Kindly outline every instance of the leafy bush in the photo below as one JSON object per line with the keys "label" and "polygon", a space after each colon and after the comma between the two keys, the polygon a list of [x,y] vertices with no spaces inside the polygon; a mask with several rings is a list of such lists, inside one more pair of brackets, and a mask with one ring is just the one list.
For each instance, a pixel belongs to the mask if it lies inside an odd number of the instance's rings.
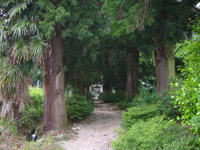
{"label": "leafy bush", "polygon": [[[140,106],[148,104],[156,104],[161,98],[162,97],[158,96],[156,91],[155,90],[151,91],[149,91],[149,89],[143,86],[141,86],[141,89],[140,87],[139,92],[140,94],[134,98],[131,97],[129,98],[125,101],[124,102],[125,98],[125,96],[123,100],[123,101],[118,102],[116,105],[117,109],[120,110],[124,110],[128,108],[133,107]],[[154,89],[153,87],[152,89]]]}
{"label": "leafy bush", "polygon": [[150,92],[149,89],[148,89],[143,86],[139,89],[139,93],[141,93],[133,99],[132,107],[133,106],[140,106],[146,104],[153,104],[157,103],[160,99],[160,97],[157,93],[156,90],[154,90]]}
{"label": "leafy bush", "polygon": [[183,68],[178,68],[181,72],[182,77],[181,81],[177,81],[177,82],[173,84],[173,88],[177,89],[175,90],[171,93],[173,98],[175,98],[174,105],[179,108],[180,111],[182,116],[178,116],[177,118],[179,121],[180,119],[182,124],[186,125],[191,127],[191,131],[198,136],[195,137],[197,137],[196,141],[200,147],[200,138],[199,134],[200,130],[200,122],[199,124],[200,118],[200,78],[199,74],[200,70],[200,40],[200,27],[199,29],[200,22],[200,18],[198,17],[197,19],[191,22],[189,26],[193,28],[193,32],[197,34],[195,35],[194,35],[193,39],[189,41],[185,41],[185,42],[181,44],[183,45],[182,50],[184,53],[181,54],[184,64],[185,64]]}
{"label": "leafy bush", "polygon": [[20,125],[22,126],[26,126],[30,127],[30,126],[35,124],[36,123],[37,125],[38,120],[39,122],[43,115],[43,89],[34,87],[30,87],[29,90],[30,97],[31,101],[25,104],[25,105],[20,115],[21,115],[20,118]]}
{"label": "leafy bush", "polygon": [[162,113],[160,114],[165,114],[167,116],[171,118],[176,118],[177,115],[180,115],[178,108],[175,108],[173,103],[174,99],[170,97],[172,96],[166,95],[165,97],[159,96],[155,90],[150,92],[147,88],[143,87],[141,87],[140,90],[140,94],[134,98],[131,98],[126,101],[122,101],[117,103],[116,105],[117,109],[122,110],[124,110],[131,107],[139,107],[145,105],[147,106],[153,104],[158,104],[159,106],[159,111]]}
{"label": "leafy bush", "polygon": [[[167,117],[175,119],[177,115],[180,115],[178,108],[175,108],[173,102],[174,102],[174,98],[173,98],[168,94],[167,95],[163,97],[157,94],[157,92],[155,90],[151,92],[149,92],[147,88],[142,87],[140,90],[140,95],[134,99],[132,106],[138,106],[152,104],[159,104],[159,112],[160,110],[161,114],[165,114]],[[169,92],[165,92],[167,93]]]}
{"label": "leafy bush", "polygon": [[111,102],[109,103],[116,103],[122,101],[124,101],[126,96],[125,97],[125,93],[121,91],[116,91],[116,93],[108,94],[110,93],[101,93],[98,98],[100,98],[98,99],[104,102],[107,103]]}
{"label": "leafy bush", "polygon": [[175,99],[170,96],[171,95],[166,95],[168,96],[162,97],[160,99],[160,108],[161,114],[164,114],[168,117],[172,119],[176,119],[176,117],[181,115],[177,106],[176,108],[174,104],[173,105],[174,100]]}
{"label": "leafy bush", "polygon": [[86,117],[91,115],[94,109],[94,103],[90,100],[85,100],[87,99],[83,96],[73,95],[75,96],[69,97],[66,98],[67,113],[69,120],[75,120],[73,121],[80,120],[81,120],[85,118]]}
{"label": "leafy bush", "polygon": [[174,124],[171,122],[167,121],[163,121],[164,116],[157,116],[151,119],[150,118],[147,122],[141,121],[140,121],[136,123],[126,132],[121,130],[119,134],[119,137],[110,145],[116,150],[148,150],[152,149],[173,150],[193,149],[195,148],[193,143],[192,142],[194,138],[194,136],[193,135],[188,133],[186,129]]}

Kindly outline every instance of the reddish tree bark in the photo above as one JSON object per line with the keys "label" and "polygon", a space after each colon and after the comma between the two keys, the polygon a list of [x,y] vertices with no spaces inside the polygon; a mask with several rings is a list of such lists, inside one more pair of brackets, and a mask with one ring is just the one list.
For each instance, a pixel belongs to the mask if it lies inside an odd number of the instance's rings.
{"label": "reddish tree bark", "polygon": [[67,120],[66,103],[65,99],[64,78],[63,56],[64,50],[64,42],[62,38],[61,40],[61,32],[57,25],[55,28],[56,36],[54,36],[50,41],[49,39],[49,44],[50,48],[44,52],[43,59],[44,57],[44,63],[43,67],[44,71],[43,77],[44,75],[44,105],[43,124],[43,134],[45,134],[50,131],[53,130],[63,130],[67,129]]}
{"label": "reddish tree bark", "polygon": [[155,48],[155,58],[156,68],[157,86],[157,93],[163,95],[164,97],[166,93],[164,91],[170,90],[170,82],[174,77],[175,79],[175,57],[173,52],[173,48],[170,46],[165,46],[161,44],[160,46]]}

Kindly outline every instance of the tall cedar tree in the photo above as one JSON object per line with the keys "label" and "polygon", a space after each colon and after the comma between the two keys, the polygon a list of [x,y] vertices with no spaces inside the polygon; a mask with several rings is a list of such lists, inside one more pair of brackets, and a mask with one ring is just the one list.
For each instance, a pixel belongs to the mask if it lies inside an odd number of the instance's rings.
{"label": "tall cedar tree", "polygon": [[[140,31],[145,30],[146,34],[150,34],[154,42],[153,44],[154,48],[155,60],[156,65],[157,87],[157,91],[160,95],[164,90],[169,90],[170,81],[175,77],[175,58],[173,50],[173,46],[182,39],[189,35],[188,34],[187,25],[189,21],[189,18],[193,19],[197,17],[199,10],[196,6],[197,2],[196,0],[189,0],[191,1],[185,0],[180,1],[174,0],[170,1],[162,0],[154,0],[150,1],[146,0],[133,1],[127,0],[119,0],[115,1],[107,0],[104,5],[105,12],[109,15],[113,17],[113,22],[118,22],[122,20],[123,21],[122,26],[126,28],[127,32],[135,32],[135,29],[139,29]],[[118,29],[121,30],[121,28]]]}

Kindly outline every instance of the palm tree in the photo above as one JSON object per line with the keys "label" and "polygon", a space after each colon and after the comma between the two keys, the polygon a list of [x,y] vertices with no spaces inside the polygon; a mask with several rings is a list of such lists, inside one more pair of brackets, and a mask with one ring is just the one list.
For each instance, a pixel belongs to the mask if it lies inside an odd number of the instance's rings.
{"label": "palm tree", "polygon": [[1,112],[2,117],[4,118],[9,115],[10,119],[13,120],[15,119],[19,126],[19,111],[23,106],[25,102],[29,100],[28,95],[28,87],[31,83],[31,79],[30,77],[33,72],[38,65],[41,64],[43,50],[47,45],[42,39],[39,34],[39,30],[36,24],[32,21],[28,20],[26,15],[22,17],[20,15],[16,20],[16,16],[15,18],[16,22],[12,20],[18,11],[20,7],[26,7],[22,4],[5,13],[10,15],[10,19],[4,19],[4,22],[0,22],[0,49],[1,55],[0,62],[1,60],[0,69],[0,96],[3,101],[3,104]]}

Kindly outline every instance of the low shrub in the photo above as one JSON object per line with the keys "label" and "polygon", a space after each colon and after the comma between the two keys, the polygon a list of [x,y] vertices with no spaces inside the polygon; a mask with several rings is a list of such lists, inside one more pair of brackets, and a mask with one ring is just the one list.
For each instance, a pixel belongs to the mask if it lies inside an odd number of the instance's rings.
{"label": "low shrub", "polygon": [[160,96],[157,94],[156,90],[154,90],[150,92],[149,89],[148,89],[143,86],[139,89],[139,92],[140,94],[134,98],[133,98],[132,102],[133,100],[132,106],[139,106],[147,104],[155,104],[160,100]]}
{"label": "low shrub", "polygon": [[95,98],[94,94],[90,91],[87,91],[87,100],[91,100]]}
{"label": "low shrub", "polygon": [[119,134],[119,136],[116,140],[112,142],[111,146],[116,150],[147,150],[153,149],[172,150],[178,150],[195,149],[195,147],[193,143],[194,135],[188,133],[187,129],[184,128],[174,124],[171,122],[167,121],[163,121],[164,116],[157,116],[153,118],[152,118],[145,122],[146,121],[140,121],[136,123],[126,132],[121,130]]}
{"label": "low shrub", "polygon": [[106,103],[115,103],[120,102],[125,100],[125,96],[126,97],[124,92],[120,91],[116,91],[116,92],[111,94],[109,93],[101,93],[98,98],[100,100]]}
{"label": "low shrub", "polygon": [[43,90],[42,88],[30,87],[29,89],[29,93],[31,101],[25,104],[25,105],[22,111],[21,110],[20,119],[20,124],[21,126],[25,126],[29,127],[33,126],[33,125],[38,123],[38,121],[40,121],[43,115]]}
{"label": "low shrub", "polygon": [[148,104],[156,104],[160,99],[160,98],[157,94],[155,90],[154,91],[152,87],[152,91],[149,91],[149,89],[143,86],[142,86],[139,91],[140,94],[134,98],[132,97],[131,97],[125,100],[125,96],[124,94],[124,99],[116,104],[117,109],[120,110],[124,110],[128,108],[133,107],[140,106]]}
{"label": "low shrub", "polygon": [[146,105],[137,107],[133,107],[126,109],[129,111],[122,112],[122,119],[120,119],[124,122],[120,124],[124,129],[128,129],[133,125],[139,121],[143,120],[144,121],[148,121],[148,119],[154,117],[158,115],[160,115],[159,106],[161,105],[157,104],[152,104],[150,105]]}
{"label": "low shrub", "polygon": [[117,103],[116,105],[117,109],[122,110],[124,110],[131,107],[139,107],[145,105],[147,106],[153,104],[159,104],[159,110],[161,113],[162,114],[166,114],[167,117],[175,119],[177,117],[175,116],[180,116],[179,108],[177,106],[175,109],[173,102],[175,100],[170,97],[172,96],[166,95],[165,97],[159,96],[155,90],[154,90],[150,92],[147,88],[143,87],[141,87],[140,90],[140,94],[134,98],[130,98],[126,101],[122,101]]}
{"label": "low shrub", "polygon": [[132,106],[132,102],[122,101],[117,103],[116,102],[116,106],[117,110],[125,110],[130,107]]}
{"label": "low shrub", "polygon": [[86,100],[86,97],[82,96],[74,95],[70,97],[67,97],[66,100],[67,113],[69,120],[71,120],[75,121],[84,119],[86,117],[91,115],[94,109],[94,102],[93,102],[90,100]]}

